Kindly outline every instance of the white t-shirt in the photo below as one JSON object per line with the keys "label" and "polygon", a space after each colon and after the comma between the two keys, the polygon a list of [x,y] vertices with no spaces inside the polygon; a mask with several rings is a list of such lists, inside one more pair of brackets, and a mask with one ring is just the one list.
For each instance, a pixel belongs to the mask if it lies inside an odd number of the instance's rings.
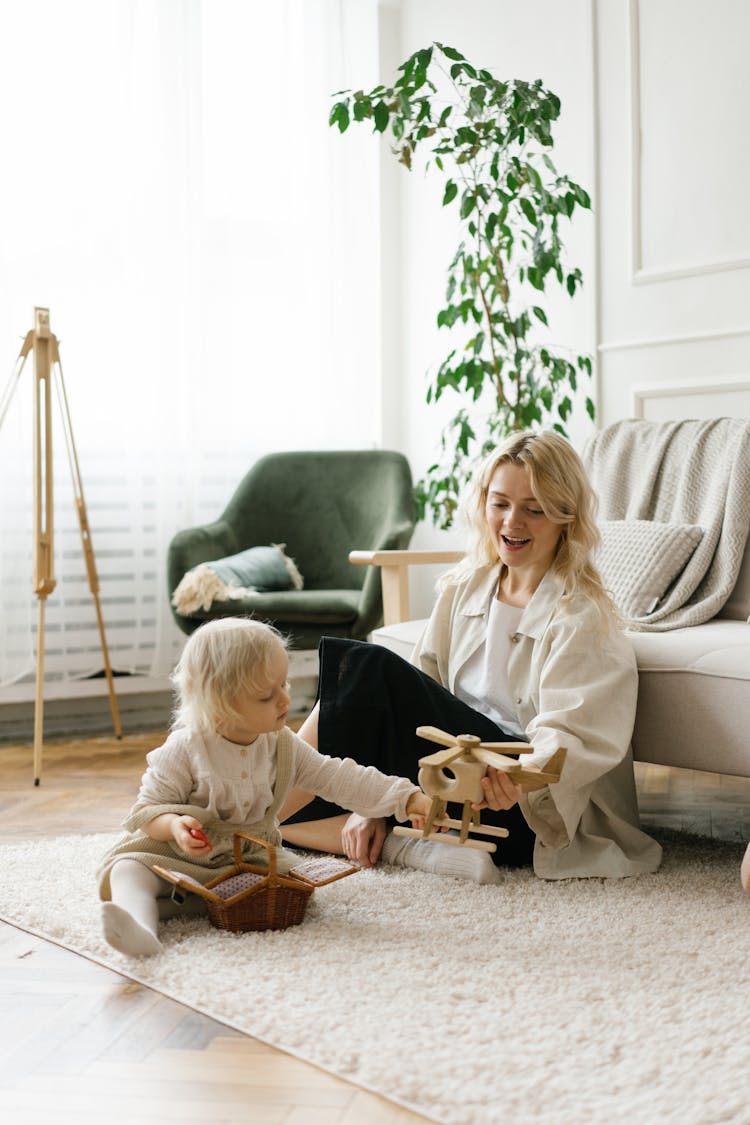
{"label": "white t-shirt", "polygon": [[475,710],[485,715],[509,733],[525,739],[525,731],[520,725],[508,682],[507,668],[512,644],[511,638],[516,634],[524,607],[515,607],[500,601],[493,595],[490,606],[487,632],[485,640],[458,672],[455,684],[455,695]]}

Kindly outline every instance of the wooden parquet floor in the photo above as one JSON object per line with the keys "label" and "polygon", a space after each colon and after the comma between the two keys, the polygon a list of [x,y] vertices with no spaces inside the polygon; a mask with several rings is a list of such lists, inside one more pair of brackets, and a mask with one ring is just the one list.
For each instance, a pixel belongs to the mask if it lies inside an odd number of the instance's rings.
{"label": "wooden parquet floor", "polygon": [[[114,1121],[123,1125],[161,1125],[179,1121],[218,1125],[381,1125],[424,1122],[424,1118],[219,1023],[84,958],[0,922],[0,1120],[15,1125],[100,1125]],[[163,737],[157,733],[122,738],[101,738],[46,744],[41,786],[32,786],[31,746],[0,746],[0,841],[118,830],[122,816],[133,802],[146,754]]]}

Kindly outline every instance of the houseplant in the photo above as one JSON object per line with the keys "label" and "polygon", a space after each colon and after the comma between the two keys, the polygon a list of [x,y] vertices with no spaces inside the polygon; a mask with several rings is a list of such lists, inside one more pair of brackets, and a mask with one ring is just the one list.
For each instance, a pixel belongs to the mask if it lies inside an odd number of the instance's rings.
{"label": "houseplant", "polygon": [[[565,435],[580,377],[591,377],[591,357],[564,353],[543,339],[549,320],[542,301],[549,282],[564,286],[572,298],[582,283],[581,270],[565,263],[559,227],[578,208],[591,208],[587,191],[557,171],[547,151],[553,146],[552,127],[560,112],[560,100],[539,81],[499,81],[487,69],[476,69],[457,49],[435,43],[405,60],[392,87],[380,85],[369,91],[339,91],[328,121],[344,133],[351,123],[371,122],[374,133],[389,135],[396,159],[410,171],[418,155],[442,176],[443,206],[457,206],[462,239],[448,268],[445,304],[437,313],[437,324],[450,330],[457,341],[429,381],[427,403],[437,402],[448,388],[459,396],[460,406],[441,434],[441,455],[415,487],[420,519],[429,512],[436,526],[450,527],[461,491],[476,457],[514,430],[550,425]],[[593,419],[594,402],[586,395],[586,410]]]}

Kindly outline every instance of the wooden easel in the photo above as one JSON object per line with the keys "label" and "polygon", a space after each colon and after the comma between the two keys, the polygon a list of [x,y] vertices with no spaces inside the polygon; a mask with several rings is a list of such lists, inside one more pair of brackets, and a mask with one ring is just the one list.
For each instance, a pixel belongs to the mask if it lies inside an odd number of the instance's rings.
{"label": "wooden easel", "polygon": [[39,786],[42,772],[45,611],[47,597],[55,590],[54,561],[54,529],[51,384],[56,372],[58,396],[90,591],[94,601],[109,694],[109,701],[116,738],[121,738],[122,732],[99,597],[99,583],[84,499],[82,482],[72,430],[68,403],[60,360],[57,337],[51,333],[49,309],[35,307],[35,327],[26,336],[13,373],[0,401],[0,429],[30,352],[34,354],[34,436],[33,447],[34,469],[33,533],[34,537],[33,588],[38,601],[38,619],[33,764],[35,785]]}

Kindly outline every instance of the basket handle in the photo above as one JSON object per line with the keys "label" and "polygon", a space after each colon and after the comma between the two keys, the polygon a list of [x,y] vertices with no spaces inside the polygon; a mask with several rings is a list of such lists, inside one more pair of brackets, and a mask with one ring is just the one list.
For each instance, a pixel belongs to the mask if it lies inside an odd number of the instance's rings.
{"label": "basket handle", "polygon": [[276,848],[264,839],[244,832],[235,832],[233,840],[233,856],[235,864],[239,867],[243,864],[241,840],[246,840],[264,847],[268,852],[268,873],[269,879],[273,880],[276,875]]}

